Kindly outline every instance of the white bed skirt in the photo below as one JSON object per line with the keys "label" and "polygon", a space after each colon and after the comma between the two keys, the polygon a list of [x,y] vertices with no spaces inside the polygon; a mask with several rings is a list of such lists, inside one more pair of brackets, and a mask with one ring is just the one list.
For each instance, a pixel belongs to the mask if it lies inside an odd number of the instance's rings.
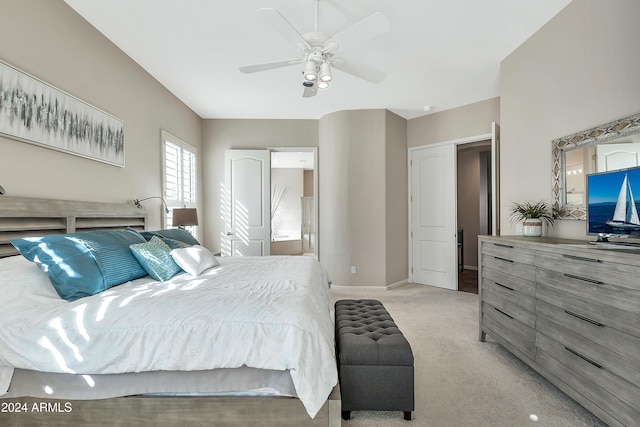
{"label": "white bed skirt", "polygon": [[188,372],[174,371],[161,371],[119,374],[79,375],[41,372],[31,370],[15,369],[8,393],[1,398],[31,397],[70,400],[89,400],[146,394],[172,396],[203,396],[220,395],[239,396],[243,395],[260,396],[281,396],[296,397],[295,390],[289,371],[268,370],[245,367]]}

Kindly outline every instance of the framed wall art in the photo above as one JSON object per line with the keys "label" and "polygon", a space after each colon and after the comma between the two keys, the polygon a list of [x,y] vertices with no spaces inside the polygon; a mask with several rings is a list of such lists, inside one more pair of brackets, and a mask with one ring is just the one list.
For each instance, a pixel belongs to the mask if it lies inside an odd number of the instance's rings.
{"label": "framed wall art", "polygon": [[0,61],[0,134],[11,138],[118,166],[124,167],[125,152],[124,125],[121,120],[7,63]]}

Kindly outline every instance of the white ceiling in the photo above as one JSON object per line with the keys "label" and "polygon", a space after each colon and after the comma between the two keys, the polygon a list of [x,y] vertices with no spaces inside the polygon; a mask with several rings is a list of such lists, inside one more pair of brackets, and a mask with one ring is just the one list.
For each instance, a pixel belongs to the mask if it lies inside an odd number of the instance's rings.
{"label": "white ceiling", "polygon": [[314,29],[314,0],[245,0],[239,1],[198,0],[64,0],[75,10],[199,115],[203,118],[254,118],[317,119],[330,112],[357,109],[387,109],[407,119],[425,115],[424,105],[433,105],[432,113],[499,96],[499,63],[571,1],[563,0],[319,0],[319,30],[332,36],[376,11],[384,13],[389,18],[391,30],[349,51],[341,52],[342,56],[370,65],[386,72],[388,77],[381,83],[373,84],[335,70],[331,87],[310,98],[302,98],[302,64],[248,75],[238,71],[239,66],[297,58],[298,50],[259,17],[255,10],[264,7],[276,8],[302,35]]}

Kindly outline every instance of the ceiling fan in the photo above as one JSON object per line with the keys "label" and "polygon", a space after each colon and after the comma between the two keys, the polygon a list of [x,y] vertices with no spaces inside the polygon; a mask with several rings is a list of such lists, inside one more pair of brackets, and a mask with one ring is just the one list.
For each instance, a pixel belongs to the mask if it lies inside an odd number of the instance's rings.
{"label": "ceiling fan", "polygon": [[372,83],[379,83],[387,76],[384,72],[360,63],[339,56],[337,52],[354,47],[378,35],[388,32],[390,28],[388,18],[380,12],[376,12],[332,36],[319,30],[318,9],[319,0],[315,0],[315,31],[302,34],[274,8],[259,8],[257,12],[261,18],[289,41],[297,46],[300,54],[299,58],[245,66],[238,68],[242,73],[253,73],[300,64],[304,64],[303,97],[309,97],[317,95],[317,89],[326,89],[333,78],[332,69],[336,69]]}

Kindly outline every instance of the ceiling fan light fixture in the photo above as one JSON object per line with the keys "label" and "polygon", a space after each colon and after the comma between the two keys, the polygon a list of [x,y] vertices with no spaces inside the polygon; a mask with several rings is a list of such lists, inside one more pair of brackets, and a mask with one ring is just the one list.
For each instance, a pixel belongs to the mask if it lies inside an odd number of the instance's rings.
{"label": "ceiling fan light fixture", "polygon": [[325,89],[329,87],[329,85],[328,81],[323,81],[321,80],[317,85],[317,87],[321,89]]}
{"label": "ceiling fan light fixture", "polygon": [[304,78],[309,81],[313,81],[317,79],[317,68],[315,62],[310,60],[311,61],[308,61],[306,65],[304,74]]}
{"label": "ceiling fan light fixture", "polygon": [[339,59],[339,51],[351,49],[366,41],[389,31],[390,27],[388,18],[380,12],[376,12],[348,26],[335,34],[331,35],[320,30],[319,25],[318,0],[314,0],[315,4],[315,26],[313,32],[301,33],[279,12],[273,8],[264,7],[257,10],[262,19],[297,48],[299,54],[297,58],[239,67],[239,71],[245,73],[253,73],[296,65],[302,69],[303,81],[303,98],[315,96],[317,92],[316,85],[322,84],[319,88],[327,88],[333,79],[332,72],[332,65],[342,72],[372,83],[380,83],[385,77],[385,73],[374,68],[355,62],[346,62]]}
{"label": "ceiling fan light fixture", "polygon": [[324,61],[321,65],[320,76],[320,80],[327,83],[331,81],[332,79],[331,68],[329,63]]}

